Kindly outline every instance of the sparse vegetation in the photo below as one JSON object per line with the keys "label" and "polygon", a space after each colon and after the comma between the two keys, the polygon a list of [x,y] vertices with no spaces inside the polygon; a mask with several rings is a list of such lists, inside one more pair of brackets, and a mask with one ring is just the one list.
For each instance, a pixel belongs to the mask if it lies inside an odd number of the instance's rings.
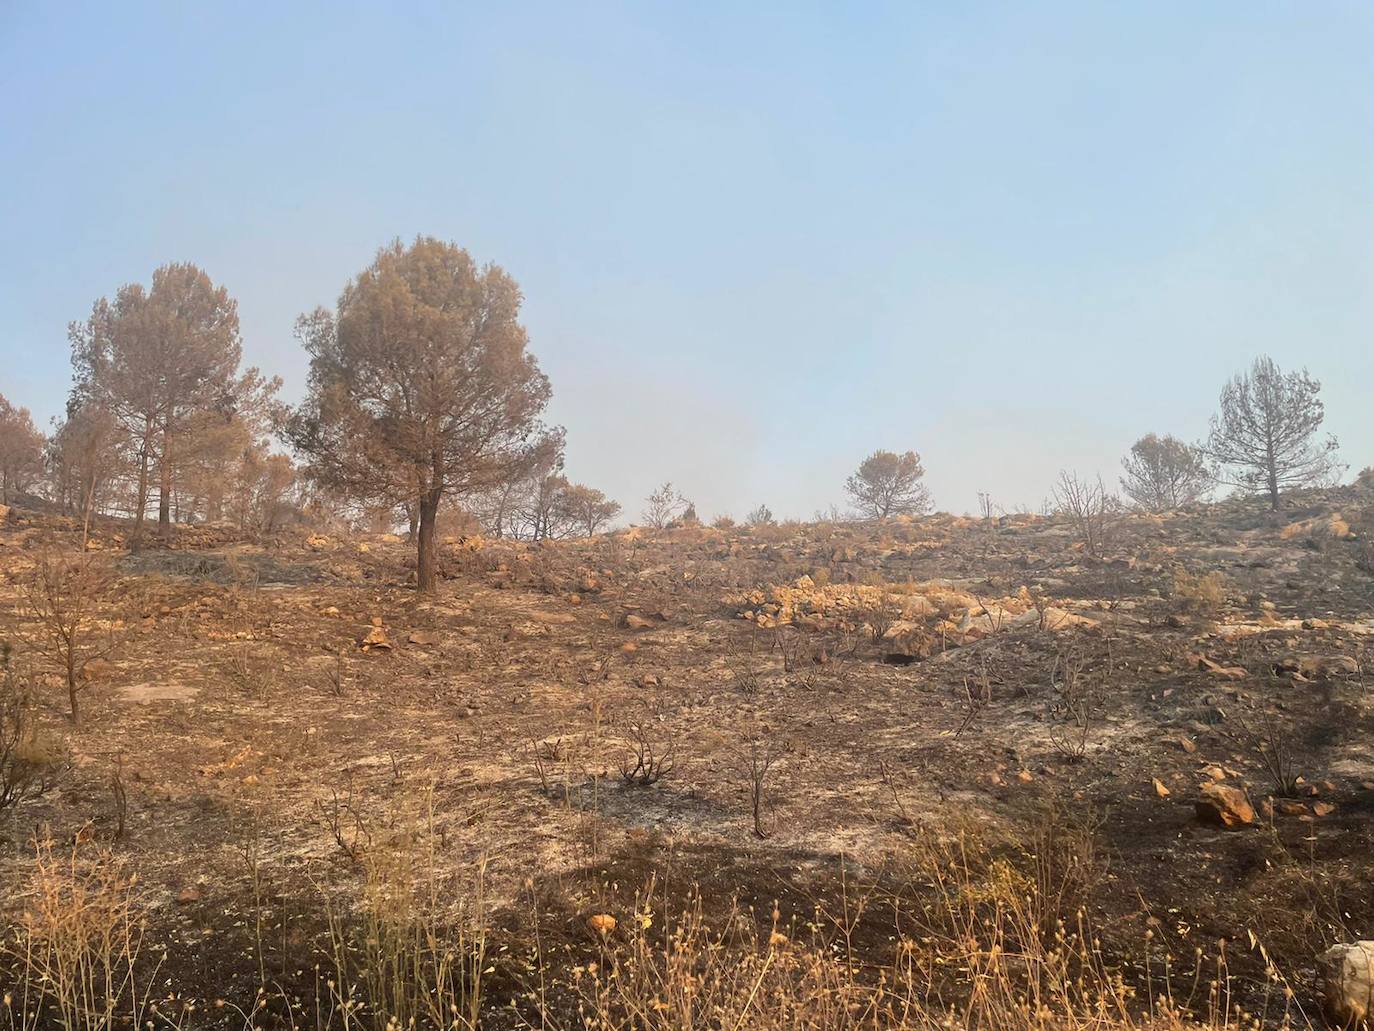
{"label": "sparse vegetation", "polygon": [[[29,5],[3,8],[6,380],[0,400],[0,1031],[1374,1031],[1374,468],[1370,466],[1369,371],[1370,74],[1374,7],[1338,5],[541,5]],[[1314,372],[1233,357],[1255,340]]]}
{"label": "sparse vegetation", "polygon": [[683,519],[690,503],[676,490],[670,482],[664,482],[645,499],[645,507],[642,513],[642,518],[645,524],[654,529],[664,529],[674,522]]}
{"label": "sparse vegetation", "polygon": [[[8,534],[44,527],[41,546],[0,551],[24,571],[9,582],[20,723],[35,729],[68,685],[29,597],[44,562],[101,569],[104,587],[85,593],[78,659],[105,651],[108,631],[137,624],[139,633],[77,681],[83,705],[68,767],[60,744],[7,724],[9,794],[0,839],[47,828],[85,864],[107,848],[136,865],[140,948],[118,1012],[203,1013],[215,1000],[193,993],[172,1003],[145,986],[183,984],[189,957],[226,956],[246,994],[225,982],[225,1010],[263,1025],[384,1027],[396,1019],[434,1028],[439,997],[465,1027],[500,1027],[503,1013],[572,1029],[623,1020],[642,973],[724,979],[698,988],[761,1027],[807,1003],[806,1019],[934,1028],[950,1012],[1016,1023],[1008,1001],[1034,991],[1059,1019],[1152,1030],[1138,936],[1152,926],[1176,955],[1192,945],[1168,926],[1140,924],[1141,901],[1217,938],[1246,932],[1260,911],[1287,968],[1307,963],[1340,912],[1352,936],[1374,907],[1364,888],[1339,879],[1361,845],[1360,786],[1332,769],[1368,705],[1359,680],[1370,642],[1347,627],[1366,581],[1351,547],[1308,548],[1305,533],[1250,528],[1255,504],[1152,516],[1116,513],[1110,551],[1139,561],[1091,562],[1061,522],[1001,515],[1005,535],[989,550],[985,522],[957,519],[756,527],[698,535],[623,533],[553,542],[469,537],[447,543],[459,579],[422,604],[405,583],[407,545],[398,535],[286,530],[270,561],[221,540],[238,528],[181,529],[181,548],[126,565],[105,552],[114,520],[96,523],[84,556],[79,521],[27,514]],[[1260,826],[1302,858],[1302,890],[1291,899],[1293,860],[1239,895],[1199,894],[1158,875],[1161,850],[1202,868],[1259,847]],[[1087,996],[1047,994],[1017,955],[1050,956],[1088,909],[1103,985],[1119,986],[1114,1021]],[[681,888],[653,910],[654,931],[675,935],[694,883],[707,909],[679,959],[641,953],[641,909],[624,893],[658,874]],[[1235,791],[1236,822],[1221,840],[1188,834],[1196,778]],[[1263,1009],[1268,960],[1231,952],[1236,1004]],[[967,855],[967,878],[946,848],[966,817],[998,840]],[[215,927],[227,944],[162,949],[184,917]],[[786,915],[729,928],[731,898],[742,890]],[[1257,535],[1266,561],[1207,568],[1246,534]],[[1209,1027],[1209,1001],[1185,988],[1176,1026]],[[653,1020],[677,1019],[686,989],[661,983]],[[1321,618],[1297,620],[1311,582],[1327,583]],[[33,983],[28,1006],[56,1007],[64,988]],[[36,975],[11,953],[0,971],[15,986]],[[803,876],[783,858],[805,850],[818,858]],[[1340,494],[1329,503],[1358,525],[1359,507]],[[4,879],[35,869],[10,851]],[[0,908],[14,944],[22,907]],[[225,836],[215,814],[231,804],[234,830]],[[1319,696],[1339,717],[1294,701]],[[737,972],[760,994],[735,995]],[[518,916],[526,894],[539,912]]]}
{"label": "sparse vegetation", "polygon": [[85,674],[89,663],[110,654],[118,642],[120,630],[111,622],[103,626],[97,611],[112,589],[112,573],[105,561],[87,554],[45,553],[39,557],[27,584],[27,602],[39,628],[38,646],[60,670],[66,689],[69,719],[75,724],[80,718],[80,696],[87,684]]}
{"label": "sparse vegetation", "polygon": [[1226,580],[1218,570],[1203,574],[1194,574],[1186,570],[1177,570],[1174,575],[1172,588],[1174,599],[1185,612],[1208,616],[1214,615],[1222,609],[1226,600]]}
{"label": "sparse vegetation", "polygon": [[56,762],[52,747],[43,737],[38,726],[34,693],[26,677],[22,677],[14,667],[10,645],[6,642],[0,645],[0,812],[17,806],[26,799],[42,792],[48,783],[48,776]]}
{"label": "sparse vegetation", "polygon": [[1121,514],[1121,506],[1117,497],[1107,491],[1101,479],[1088,480],[1070,472],[1062,472],[1054,489],[1054,502],[1056,510],[1072,522],[1087,554],[1094,558],[1101,558],[1110,544],[1113,532]]}

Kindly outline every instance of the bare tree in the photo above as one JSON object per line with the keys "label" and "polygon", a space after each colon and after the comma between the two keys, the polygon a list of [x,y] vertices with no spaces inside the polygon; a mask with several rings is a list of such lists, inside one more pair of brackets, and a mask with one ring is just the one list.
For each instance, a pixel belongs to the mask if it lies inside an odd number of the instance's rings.
{"label": "bare tree", "polygon": [[417,506],[417,586],[422,591],[433,590],[437,582],[436,518],[443,499],[480,493],[525,476],[561,447],[561,431],[550,433],[538,422],[550,396],[550,384],[527,349],[527,335],[518,318],[522,297],[515,281],[496,265],[479,267],[465,250],[426,236],[407,246],[398,241],[381,250],[372,264],[344,288],[334,312],[321,309],[299,319],[297,332],[311,359],[307,399],[284,423],[284,433],[308,462],[307,471],[317,482],[357,500]]}
{"label": "bare tree", "polygon": [[900,514],[919,514],[929,511],[931,504],[930,493],[921,481],[925,473],[919,455],[912,450],[901,455],[879,449],[864,460],[857,471],[846,480],[845,488],[861,514],[868,518],[881,519]]}
{"label": "bare tree", "polygon": [[102,630],[97,612],[101,601],[110,593],[112,574],[106,563],[92,555],[45,554],[40,556],[26,586],[27,600],[40,628],[39,647],[59,667],[65,680],[71,723],[78,724],[80,715],[79,696],[85,684],[83,673],[92,660],[109,654],[118,642],[111,624]]}
{"label": "bare tree", "polygon": [[43,787],[43,755],[39,745],[34,717],[34,703],[28,679],[20,677],[11,662],[11,648],[7,641],[0,645],[0,813],[19,804],[27,797],[40,793]]}
{"label": "bare tree", "polygon": [[1341,468],[1335,457],[1337,442],[1333,435],[1319,441],[1316,436],[1324,420],[1324,406],[1319,396],[1321,384],[1304,370],[1285,373],[1266,355],[1254,360],[1249,370],[1228,381],[1220,396],[1220,412],[1212,418],[1210,435],[1205,447],[1208,456],[1229,470],[1224,482],[1267,496],[1272,510],[1278,511],[1282,490],[1324,483],[1338,475]]}
{"label": "bare tree", "polygon": [[675,490],[671,482],[665,482],[646,498],[646,506],[642,513],[642,518],[647,525],[655,529],[663,529],[675,521],[682,518],[689,506],[687,500]]}
{"label": "bare tree", "polygon": [[16,407],[0,395],[0,501],[6,504],[10,502],[14,493],[25,489],[42,474],[45,437],[34,425],[29,409]]}
{"label": "bare tree", "polygon": [[1070,518],[1083,542],[1086,553],[1095,559],[1102,556],[1121,511],[1119,499],[1115,495],[1108,493],[1100,477],[1092,481],[1080,478],[1076,473],[1062,472],[1053,491],[1055,511]]}
{"label": "bare tree", "polygon": [[769,525],[775,522],[774,517],[770,509],[765,504],[761,504],[745,516],[745,525],[752,527],[756,526]]}
{"label": "bare tree", "polygon": [[1122,489],[1131,500],[1147,511],[1157,513],[1170,511],[1196,502],[1210,491],[1215,481],[1215,473],[1201,448],[1186,443],[1170,435],[1161,438],[1152,433],[1138,439],[1122,462],[1125,473],[1121,478]]}
{"label": "bare tree", "polygon": [[765,732],[747,737],[738,748],[738,761],[749,792],[754,835],[762,840],[771,836],[764,823],[768,807],[768,789],[770,777],[776,766],[788,757],[792,749],[788,741]]}

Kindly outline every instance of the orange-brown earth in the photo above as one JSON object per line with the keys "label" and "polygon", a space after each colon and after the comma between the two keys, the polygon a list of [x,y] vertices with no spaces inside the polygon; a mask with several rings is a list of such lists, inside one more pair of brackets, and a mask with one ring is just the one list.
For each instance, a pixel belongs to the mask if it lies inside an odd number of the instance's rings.
{"label": "orange-brown earth", "polygon": [[[623,531],[589,541],[529,545],[469,539],[444,544],[445,580],[431,598],[414,593],[412,552],[400,538],[295,532],[255,543],[222,526],[179,528],[172,547],[125,553],[122,524],[100,524],[94,544],[119,574],[98,610],[115,650],[87,668],[80,726],[65,723],[61,681],[37,651],[40,633],[22,589],[42,553],[78,547],[79,529],[57,516],[12,509],[0,534],[0,630],[42,688],[44,732],[61,747],[48,790],[0,817],[0,918],[16,922],[31,901],[34,839],[111,850],[135,871],[169,992],[247,1007],[262,975],[295,986],[311,981],[324,930],[324,897],[346,918],[374,854],[423,821],[440,844],[431,860],[467,874],[482,865],[493,940],[488,996],[495,1023],[525,1019],[534,925],[554,967],[586,960],[592,914],[627,915],[647,879],[699,886],[711,906],[732,898],[802,916],[893,875],[920,836],[973,828],[1012,847],[1034,848],[1047,827],[1072,826],[1099,850],[1098,877],[1081,899],[1109,948],[1125,958],[1147,932],[1181,956],[1227,943],[1236,977],[1262,977],[1251,931],[1309,997],[1313,956],[1332,941],[1374,937],[1374,702],[1365,674],[1374,658],[1374,583],[1367,534],[1374,499],[1351,489],[1309,495],[1278,516],[1245,501],[1120,522],[1103,556],[1085,556],[1069,523],[1025,515],[990,521],[942,516],[887,523]],[[1203,783],[1238,788],[1253,806],[1253,820],[1230,829],[1198,817]],[[760,836],[754,832],[749,755],[777,759],[764,781]],[[870,914],[857,940],[876,957],[901,930]],[[637,742],[665,762],[655,783],[628,783]],[[1275,797],[1274,753],[1302,778],[1290,797]],[[112,777],[128,798],[121,836],[120,813]],[[1213,572],[1214,596],[1196,585]]]}

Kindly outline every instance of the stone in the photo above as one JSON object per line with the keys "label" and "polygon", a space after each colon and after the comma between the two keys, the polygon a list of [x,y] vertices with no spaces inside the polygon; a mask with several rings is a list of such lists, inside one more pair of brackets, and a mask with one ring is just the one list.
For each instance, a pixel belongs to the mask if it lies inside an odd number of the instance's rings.
{"label": "stone", "polygon": [[1167,798],[1171,794],[1169,789],[1159,778],[1154,778],[1152,782],[1155,792],[1159,798]]}
{"label": "stone", "polygon": [[1197,817],[1205,822],[1218,824],[1228,829],[1234,829],[1255,822],[1256,814],[1244,791],[1236,787],[1212,781],[1200,786],[1196,807]]}
{"label": "stone", "polygon": [[434,646],[440,644],[440,636],[437,632],[428,630],[412,630],[409,634],[407,639],[408,643],[423,646]]}
{"label": "stone", "polygon": [[81,679],[87,681],[95,681],[107,679],[115,672],[115,665],[105,658],[95,658],[85,663],[81,670]]}
{"label": "stone", "polygon": [[1273,666],[1275,673],[1286,673],[1308,680],[1322,680],[1336,677],[1357,676],[1361,670],[1359,663],[1353,657],[1344,655],[1327,656],[1305,655],[1291,655],[1278,660]]}
{"label": "stone", "polygon": [[633,613],[625,615],[624,624],[628,629],[635,630],[640,630],[647,629],[653,626],[653,621],[642,616]]}
{"label": "stone", "polygon": [[617,920],[613,915],[601,913],[590,916],[587,921],[588,928],[601,937],[606,937],[614,931],[617,925]]}
{"label": "stone", "polygon": [[1244,667],[1235,666],[1227,667],[1215,662],[1204,655],[1197,655],[1197,664],[1199,669],[1226,680],[1236,681],[1245,679],[1248,675],[1248,671]]}
{"label": "stone", "polygon": [[392,646],[383,628],[379,625],[373,625],[360,643],[361,650],[365,652],[380,651],[390,651]]}
{"label": "stone", "polygon": [[1317,958],[1318,971],[1322,984],[1325,1005],[1329,1015],[1339,1027],[1359,1027],[1374,1015],[1374,941],[1365,940],[1334,945]]}

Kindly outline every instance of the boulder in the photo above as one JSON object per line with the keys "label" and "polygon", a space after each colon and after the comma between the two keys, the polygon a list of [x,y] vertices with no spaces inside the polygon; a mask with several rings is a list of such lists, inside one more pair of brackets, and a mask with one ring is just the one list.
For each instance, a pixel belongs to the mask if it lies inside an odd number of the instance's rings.
{"label": "boulder", "polygon": [[1230,830],[1253,823],[1256,817],[1255,811],[1244,791],[1237,787],[1211,781],[1200,786],[1196,807],[1198,818],[1206,822],[1218,824]]}
{"label": "boulder", "polygon": [[365,652],[382,651],[389,651],[393,648],[384,630],[381,626],[373,625],[360,642],[361,650]]}
{"label": "boulder", "polygon": [[598,913],[587,917],[587,925],[594,934],[602,938],[609,936],[615,929],[617,925],[617,919],[611,914]]}
{"label": "boulder", "polygon": [[1318,970],[1323,986],[1324,1000],[1328,1013],[1338,1026],[1351,1028],[1367,1025],[1374,1013],[1374,941],[1366,940],[1334,945],[1317,958]]}
{"label": "boulder", "polygon": [[1275,672],[1294,674],[1306,680],[1320,680],[1338,677],[1359,676],[1360,666],[1355,658],[1345,655],[1322,656],[1318,655],[1290,655],[1279,659],[1274,665]]}

